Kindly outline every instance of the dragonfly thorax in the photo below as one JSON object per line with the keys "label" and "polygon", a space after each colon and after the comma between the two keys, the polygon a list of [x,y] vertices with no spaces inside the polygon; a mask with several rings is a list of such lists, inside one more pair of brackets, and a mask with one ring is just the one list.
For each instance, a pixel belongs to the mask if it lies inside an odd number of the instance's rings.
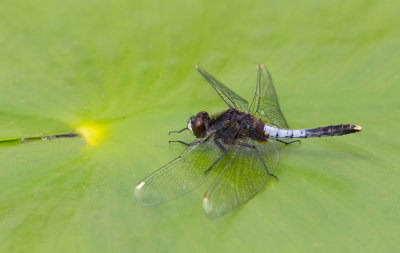
{"label": "dragonfly thorax", "polygon": [[232,108],[231,108],[224,112],[211,116],[206,112],[202,111],[195,116],[191,117],[188,122],[187,129],[198,138],[203,138],[211,134],[216,139],[222,139],[223,143],[233,143],[248,138],[261,142],[265,142],[269,136],[264,134],[264,122],[260,119],[254,117],[248,113],[242,112]]}

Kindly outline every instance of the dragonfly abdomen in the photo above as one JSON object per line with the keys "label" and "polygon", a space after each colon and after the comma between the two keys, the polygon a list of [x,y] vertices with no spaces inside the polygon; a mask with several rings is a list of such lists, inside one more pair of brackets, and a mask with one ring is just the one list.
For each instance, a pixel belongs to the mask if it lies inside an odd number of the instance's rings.
{"label": "dragonfly abdomen", "polygon": [[287,129],[280,129],[276,127],[271,126],[264,124],[264,134],[269,136],[267,138],[304,138],[315,137],[336,136],[343,135],[362,131],[362,127],[356,125],[348,124],[332,125],[323,127],[319,127],[310,129],[299,129],[295,130]]}

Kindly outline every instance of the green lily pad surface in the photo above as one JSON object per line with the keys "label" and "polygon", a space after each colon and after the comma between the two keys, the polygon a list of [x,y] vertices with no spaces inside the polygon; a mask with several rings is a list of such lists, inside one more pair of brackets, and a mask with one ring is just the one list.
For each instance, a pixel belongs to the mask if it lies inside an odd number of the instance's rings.
{"label": "green lily pad surface", "polygon": [[[0,9],[0,204],[0,252],[395,252],[400,250],[400,136],[400,72],[400,4],[395,1],[95,1],[17,1],[3,0]],[[156,207],[140,207],[134,200],[134,187],[143,178],[180,154],[185,147],[167,143],[171,139],[187,138],[187,135],[168,135],[169,131],[184,128],[190,116],[202,111],[217,113],[227,108],[212,88],[193,68],[193,64],[199,65],[243,97],[250,100],[255,90],[257,67],[262,62],[272,74],[283,112],[292,128],[306,128],[345,123],[361,125],[363,132],[341,137],[308,139],[281,150],[280,163],[275,173],[281,181],[272,181],[253,199],[228,215],[212,221],[206,217],[202,208],[202,196],[211,182],[207,182],[188,195]],[[77,133],[81,137],[30,141],[25,138]]]}

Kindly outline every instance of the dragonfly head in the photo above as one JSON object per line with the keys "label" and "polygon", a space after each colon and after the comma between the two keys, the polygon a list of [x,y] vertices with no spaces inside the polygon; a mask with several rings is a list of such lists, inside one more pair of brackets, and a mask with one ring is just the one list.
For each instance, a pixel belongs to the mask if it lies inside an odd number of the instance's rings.
{"label": "dragonfly head", "polygon": [[188,128],[192,133],[194,135],[198,138],[200,138],[205,137],[206,133],[206,131],[210,125],[210,117],[208,113],[203,111],[204,112],[200,112],[194,117],[193,115],[190,119],[188,123]]}

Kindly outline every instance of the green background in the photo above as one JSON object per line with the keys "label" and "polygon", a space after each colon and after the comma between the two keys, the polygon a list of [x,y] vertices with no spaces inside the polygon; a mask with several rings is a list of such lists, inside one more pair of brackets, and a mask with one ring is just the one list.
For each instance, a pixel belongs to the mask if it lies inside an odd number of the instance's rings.
{"label": "green background", "polygon": [[[215,252],[219,251],[240,252],[394,252],[400,250],[399,121],[400,5],[398,1],[234,1],[19,1],[3,0],[0,9],[0,137],[5,138],[70,132],[83,122],[101,124],[108,129],[105,139],[97,146],[88,145],[81,138],[31,142],[22,144],[0,143],[0,251],[83,252],[91,251],[114,252]],[[212,89],[193,68],[193,64],[198,64],[246,99],[251,99],[255,86],[258,63],[266,64],[272,74],[284,114],[293,129],[344,123],[363,125],[363,132],[342,137],[307,140],[282,150],[280,164],[276,173],[281,182],[272,182],[251,201],[220,219],[210,220],[203,214],[201,198],[210,182],[186,196],[157,207],[145,208],[137,205],[132,195],[138,181],[180,153],[183,147],[168,144],[168,131],[185,127],[188,117],[202,110],[217,112],[226,108]]]}

